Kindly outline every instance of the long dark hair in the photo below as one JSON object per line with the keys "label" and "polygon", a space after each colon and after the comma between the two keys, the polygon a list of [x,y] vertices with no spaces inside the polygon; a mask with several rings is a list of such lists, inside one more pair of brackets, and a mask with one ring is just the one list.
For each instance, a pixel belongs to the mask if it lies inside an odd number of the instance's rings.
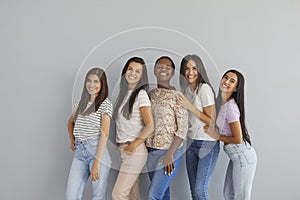
{"label": "long dark hair", "polygon": [[116,103],[114,111],[114,118],[116,119],[118,118],[118,114],[120,107],[123,102],[125,96],[126,96],[128,89],[128,85],[127,81],[125,77],[125,74],[128,68],[130,63],[133,62],[139,63],[143,66],[142,70],[142,74],[141,78],[134,89],[128,101],[127,101],[122,109],[122,113],[125,118],[129,119],[132,112],[134,102],[139,92],[143,89],[148,93],[148,88],[149,86],[147,70],[146,65],[143,59],[139,57],[131,57],[126,63],[122,71],[120,85],[120,89],[118,97]]}
{"label": "long dark hair", "polygon": [[[94,68],[90,70],[89,70],[85,78],[83,89],[80,101],[77,109],[74,115],[74,119],[76,120],[79,114],[85,116],[90,114],[93,112],[97,111],[103,101],[107,98],[108,94],[108,87],[106,75],[104,71],[105,70],[103,70],[99,68]],[[90,99],[90,95],[87,90],[86,85],[87,80],[90,75],[97,75],[99,79],[101,84],[101,88],[95,100],[91,106],[85,111],[83,110],[85,110]]]}
{"label": "long dark hair", "polygon": [[[223,79],[226,74],[231,72],[232,73],[236,74],[238,79],[238,83],[237,86],[236,91],[233,92],[231,96],[234,99],[238,106],[240,113],[240,121],[242,132],[243,137],[243,141],[246,143],[247,142],[251,145],[250,135],[248,133],[245,123],[245,116],[244,97],[244,89],[245,81],[244,76],[238,71],[233,69],[229,69],[231,70],[226,71],[222,77]],[[217,112],[218,113],[220,109],[222,102],[221,92],[219,88],[219,90],[216,106]]]}
{"label": "long dark hair", "polygon": [[200,57],[194,54],[190,55],[187,55],[183,58],[181,62],[180,73],[180,84],[181,90],[185,93],[188,86],[189,88],[189,84],[187,81],[185,77],[185,68],[188,62],[192,60],[196,63],[196,67],[198,72],[198,76],[197,80],[198,90],[198,92],[201,85],[201,84],[205,83],[209,85],[213,92],[214,96],[214,98],[216,97],[215,92],[212,86],[211,85],[203,63]]}

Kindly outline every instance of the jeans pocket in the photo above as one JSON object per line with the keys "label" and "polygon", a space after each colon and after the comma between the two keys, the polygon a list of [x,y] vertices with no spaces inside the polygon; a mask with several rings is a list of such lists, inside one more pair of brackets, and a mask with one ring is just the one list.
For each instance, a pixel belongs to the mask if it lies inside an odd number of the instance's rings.
{"label": "jeans pocket", "polygon": [[244,149],[243,153],[247,162],[247,164],[255,164],[257,162],[257,158],[255,150],[251,147],[248,147]]}

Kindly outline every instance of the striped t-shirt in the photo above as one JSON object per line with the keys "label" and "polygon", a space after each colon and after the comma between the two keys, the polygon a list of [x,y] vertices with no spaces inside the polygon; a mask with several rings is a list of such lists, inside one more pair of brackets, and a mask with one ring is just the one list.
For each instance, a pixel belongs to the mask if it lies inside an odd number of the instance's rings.
{"label": "striped t-shirt", "polygon": [[128,141],[132,141],[136,139],[139,135],[144,126],[140,110],[141,107],[147,106],[151,106],[150,100],[146,91],[144,90],[140,90],[134,102],[132,111],[131,116],[128,120],[123,116],[122,109],[125,104],[128,100],[131,95],[133,90],[129,90],[122,103],[118,112],[118,118],[116,121],[116,132],[117,130],[116,141],[118,143],[122,143]]}
{"label": "striped t-shirt", "polygon": [[[112,104],[108,98],[106,98],[101,104],[96,112],[94,112],[86,116],[84,116],[79,114],[75,122],[74,130],[73,131],[73,135],[76,137],[74,138],[85,139],[89,137],[92,137],[100,135],[100,131],[102,115],[107,114],[110,118],[112,115]],[[89,102],[85,110],[87,110],[92,104],[93,103]],[[74,114],[77,108],[78,108],[78,104],[76,104],[73,112]]]}

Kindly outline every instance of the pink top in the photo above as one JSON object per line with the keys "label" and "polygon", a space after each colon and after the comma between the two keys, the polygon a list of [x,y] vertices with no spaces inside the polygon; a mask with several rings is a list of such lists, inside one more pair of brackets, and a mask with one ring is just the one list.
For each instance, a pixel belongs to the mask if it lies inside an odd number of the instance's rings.
{"label": "pink top", "polygon": [[217,126],[218,126],[220,135],[231,136],[232,136],[232,133],[230,127],[230,123],[235,122],[240,120],[240,114],[238,106],[234,99],[231,99],[222,105],[219,111],[216,122]]}

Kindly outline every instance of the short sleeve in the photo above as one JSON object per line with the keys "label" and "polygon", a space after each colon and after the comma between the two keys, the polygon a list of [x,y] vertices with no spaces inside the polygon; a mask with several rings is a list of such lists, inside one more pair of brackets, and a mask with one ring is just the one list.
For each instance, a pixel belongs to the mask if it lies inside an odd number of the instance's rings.
{"label": "short sleeve", "polygon": [[146,91],[144,90],[140,90],[139,94],[138,95],[138,99],[137,104],[138,102],[138,108],[146,106],[151,106],[151,103],[148,95]]}
{"label": "short sleeve", "polygon": [[240,120],[240,113],[238,107],[235,103],[231,103],[227,110],[226,115],[226,116],[228,123],[230,123],[235,122]]}
{"label": "short sleeve", "polygon": [[112,104],[108,98],[106,98],[102,103],[99,109],[102,115],[105,114],[106,114],[110,117],[112,117],[113,108]]}
{"label": "short sleeve", "polygon": [[202,106],[205,107],[210,106],[215,104],[214,95],[214,94],[211,87],[207,84],[202,84],[202,85],[199,92],[200,94],[200,99],[202,103]]}

